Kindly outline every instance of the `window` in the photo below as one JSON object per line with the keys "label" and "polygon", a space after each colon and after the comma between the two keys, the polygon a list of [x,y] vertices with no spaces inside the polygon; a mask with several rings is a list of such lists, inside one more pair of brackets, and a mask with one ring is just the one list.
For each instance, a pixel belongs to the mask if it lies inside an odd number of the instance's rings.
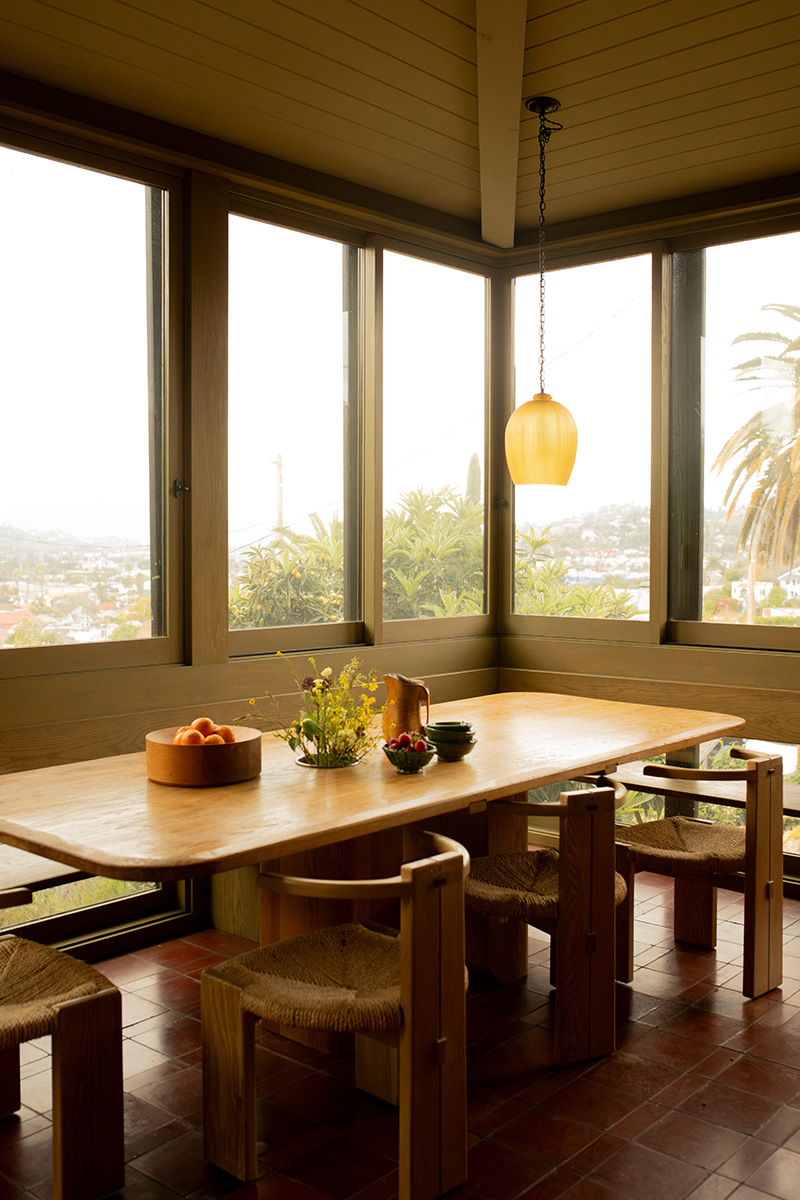
{"label": "window", "polygon": [[[167,620],[164,400],[166,193],[159,188],[12,149],[0,147],[0,190],[3,219],[3,286],[0,290],[0,389],[3,395],[3,441],[6,448],[0,482],[0,649],[96,644],[150,642],[172,633]],[[164,650],[151,650],[151,657],[164,657]]]}
{"label": "window", "polygon": [[[545,386],[548,393],[571,411],[578,428],[578,448],[574,470],[567,486],[520,486],[515,489],[516,539],[514,613],[537,616],[646,620],[650,611],[651,263],[648,255],[551,271],[547,273]],[[518,277],[515,286],[515,350],[517,407],[539,392],[539,276]]]}
{"label": "window", "polygon": [[754,637],[752,627],[800,627],[800,564],[797,560],[800,528],[800,494],[797,484],[800,428],[800,310],[796,293],[796,265],[800,251],[800,233],[770,237],[674,254],[674,382],[673,455],[682,467],[673,476],[670,595],[670,615],[677,621],[703,622],[710,638],[725,641]]}
{"label": "window", "polygon": [[484,277],[388,251],[384,255],[383,314],[383,488],[384,518],[383,619],[388,621],[483,614],[485,607],[484,494],[486,283]]}
{"label": "window", "polygon": [[[359,424],[358,251],[355,247],[237,215],[230,216],[229,337],[229,623],[231,630],[339,625],[360,619],[358,524],[359,496],[358,445]],[[304,644],[321,644],[317,629]]]}

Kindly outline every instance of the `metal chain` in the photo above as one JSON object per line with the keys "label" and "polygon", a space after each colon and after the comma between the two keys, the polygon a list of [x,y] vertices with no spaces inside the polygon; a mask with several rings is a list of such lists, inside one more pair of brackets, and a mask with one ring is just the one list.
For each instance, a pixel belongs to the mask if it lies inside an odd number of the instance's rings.
{"label": "metal chain", "polygon": [[540,155],[539,172],[540,183],[539,190],[539,289],[540,301],[539,324],[539,357],[540,395],[545,393],[544,373],[545,351],[545,179],[545,147],[550,138],[551,130],[547,125],[545,113],[541,112],[538,138]]}

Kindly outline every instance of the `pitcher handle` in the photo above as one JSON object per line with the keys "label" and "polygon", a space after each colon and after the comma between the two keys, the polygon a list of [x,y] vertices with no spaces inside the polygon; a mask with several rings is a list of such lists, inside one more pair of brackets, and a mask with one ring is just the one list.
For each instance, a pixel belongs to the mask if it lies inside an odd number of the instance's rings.
{"label": "pitcher handle", "polygon": [[426,725],[430,723],[430,692],[426,685],[420,684],[421,687],[424,692],[426,707]]}

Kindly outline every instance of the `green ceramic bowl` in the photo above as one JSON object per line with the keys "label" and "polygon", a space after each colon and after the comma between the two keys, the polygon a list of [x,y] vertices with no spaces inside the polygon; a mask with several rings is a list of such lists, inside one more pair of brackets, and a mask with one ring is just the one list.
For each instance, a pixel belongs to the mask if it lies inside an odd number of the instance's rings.
{"label": "green ceramic bowl", "polygon": [[474,735],[471,724],[467,722],[434,722],[423,727],[423,734],[427,740],[438,744],[447,743],[468,743]]}
{"label": "green ceramic bowl", "polygon": [[384,754],[400,774],[414,774],[422,770],[433,758],[437,750],[431,744],[426,751],[405,750],[397,748],[393,748],[383,745]]}
{"label": "green ceramic bowl", "polygon": [[442,742],[434,743],[437,756],[441,761],[450,762],[459,761],[471,752],[478,739],[473,736],[468,742]]}

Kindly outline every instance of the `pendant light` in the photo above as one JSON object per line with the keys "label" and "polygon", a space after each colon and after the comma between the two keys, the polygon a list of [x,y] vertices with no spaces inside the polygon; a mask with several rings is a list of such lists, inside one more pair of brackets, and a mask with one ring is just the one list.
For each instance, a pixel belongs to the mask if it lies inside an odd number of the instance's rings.
{"label": "pendant light", "polygon": [[570,478],[577,450],[577,428],[570,412],[545,392],[544,373],[545,275],[545,147],[553,130],[563,129],[561,125],[549,119],[549,115],[560,108],[560,102],[550,97],[535,97],[525,101],[526,108],[539,115],[539,293],[539,368],[540,382],[539,393],[515,410],[508,422],[505,433],[506,457],[513,484],[550,484],[565,485]]}

